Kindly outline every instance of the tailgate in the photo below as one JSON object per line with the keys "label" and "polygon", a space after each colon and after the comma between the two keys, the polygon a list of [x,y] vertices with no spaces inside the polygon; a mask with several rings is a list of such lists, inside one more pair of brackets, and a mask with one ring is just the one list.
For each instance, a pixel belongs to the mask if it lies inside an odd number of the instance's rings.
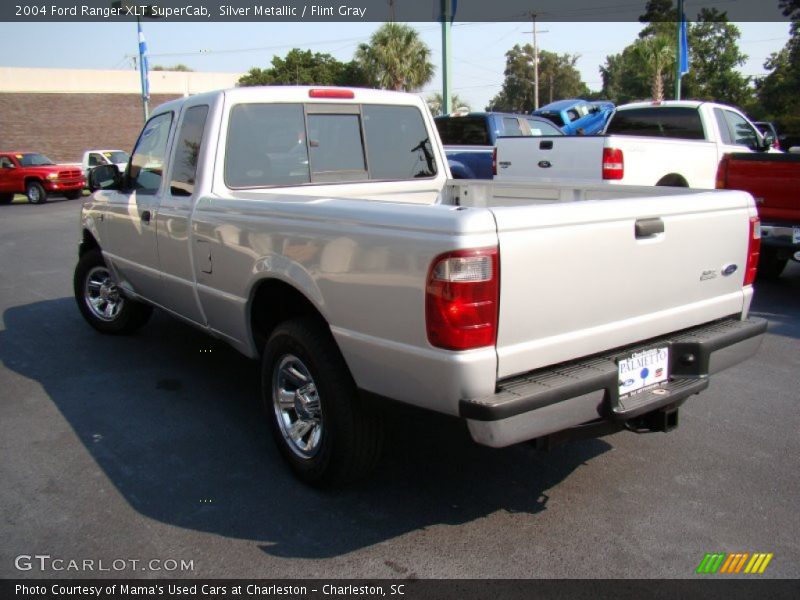
{"label": "tailgate", "polygon": [[800,156],[788,154],[745,154],[738,153],[730,155],[726,175],[726,188],[749,191],[755,198],[761,218],[765,221],[785,221],[793,223],[800,223],[800,168]]}
{"label": "tailgate", "polygon": [[497,179],[513,179],[576,180],[591,180],[598,181],[602,179],[602,161],[604,136],[553,136],[551,137],[518,137],[498,138],[497,143]]}
{"label": "tailgate", "polygon": [[[501,287],[497,346],[499,379],[643,340],[744,311],[749,297],[742,289],[748,242],[749,216],[756,214],[749,195],[738,192],[701,192],[679,196],[557,203],[547,205],[492,208],[498,226]],[[725,276],[723,272],[733,264],[736,271]]]}

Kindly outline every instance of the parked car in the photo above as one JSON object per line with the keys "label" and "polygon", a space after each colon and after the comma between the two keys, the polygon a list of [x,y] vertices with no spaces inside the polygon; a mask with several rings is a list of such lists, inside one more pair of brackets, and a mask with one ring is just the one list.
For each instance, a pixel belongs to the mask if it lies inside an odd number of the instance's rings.
{"label": "parked car", "polygon": [[758,272],[760,276],[767,278],[778,278],[789,260],[800,261],[800,155],[777,153],[761,154],[735,153],[725,155],[720,163],[717,178],[717,188],[747,191],[754,196],[761,221],[761,250]]}
{"label": "parked car", "polygon": [[566,135],[592,135],[602,132],[608,119],[614,111],[614,104],[606,101],[591,102],[581,99],[568,99],[549,103],[530,114],[546,118],[562,129]]}
{"label": "parked car", "polygon": [[747,316],[754,289],[747,273],[758,257],[757,218],[752,197],[747,192],[516,183],[449,179],[445,155],[428,108],[419,96],[379,90],[264,86],[212,92],[175,100],[154,109],[140,136],[125,175],[110,165],[98,167],[90,175],[101,188],[83,203],[74,289],[78,309],[90,325],[104,334],[127,334],[144,325],[154,305],[223,340],[261,364],[262,398],[277,447],[298,478],[316,485],[339,483],[366,475],[377,464],[382,437],[380,404],[387,398],[462,418],[477,443],[501,447],[567,430],[578,437],[624,429],[666,431],[676,427],[678,407],[709,385],[709,375],[745,359],[758,349],[767,324]]}
{"label": "parked car", "polygon": [[498,179],[527,179],[603,181],[624,185],[651,185],[714,189],[719,160],[726,153],[771,151],[771,135],[765,139],[741,111],[731,106],[701,101],[667,101],[628,104],[618,107],[610,119],[602,136],[571,137],[558,138],[546,147],[523,139],[500,139],[497,145]]}
{"label": "parked car", "polygon": [[447,156],[450,169],[454,179],[492,179],[494,175],[494,154],[496,141],[500,137],[562,136],[563,132],[546,119],[527,115],[495,112],[475,112],[435,117],[435,122]]}
{"label": "parked car", "polygon": [[92,169],[100,165],[115,164],[121,173],[126,169],[129,158],[129,154],[126,151],[106,149],[108,150],[87,150],[83,155],[81,165],[82,170],[87,181],[89,180],[89,174]]}
{"label": "parked car", "polygon": [[772,141],[772,147],[776,150],[782,150],[777,129],[773,122],[758,121],[752,122],[759,130],[763,137],[770,133]]}
{"label": "parked car", "polygon": [[30,202],[36,204],[45,202],[49,194],[60,194],[69,199],[75,199],[81,196],[85,183],[83,175],[79,167],[72,165],[58,165],[42,154],[30,152],[0,152],[0,204],[7,204],[11,202],[15,194],[25,194]]}

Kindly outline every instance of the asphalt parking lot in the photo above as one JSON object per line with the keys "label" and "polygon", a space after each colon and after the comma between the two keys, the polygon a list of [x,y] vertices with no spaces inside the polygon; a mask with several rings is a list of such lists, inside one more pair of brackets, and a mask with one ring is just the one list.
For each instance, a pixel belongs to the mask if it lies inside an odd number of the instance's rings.
{"label": "asphalt parking lot", "polygon": [[[44,205],[11,204],[0,209],[0,577],[237,577],[502,578],[553,577],[691,578],[706,552],[762,552],[775,554],[763,577],[800,577],[800,280],[800,265],[792,264],[778,281],[758,284],[753,313],[770,319],[770,331],[757,357],[714,378],[709,389],[683,406],[680,428],[668,434],[622,434],[560,446],[546,454],[526,444],[497,451],[473,444],[459,421],[408,409],[392,410],[384,458],[374,478],[347,489],[327,493],[310,489],[293,480],[273,445],[258,402],[258,367],[225,345],[159,313],[139,334],[126,338],[101,337],[82,320],[72,299],[71,282],[78,237],[79,202],[56,199]],[[21,571],[18,556],[39,554],[65,560],[126,561],[110,572],[42,570],[36,563]],[[169,561],[192,563],[182,571]]]}

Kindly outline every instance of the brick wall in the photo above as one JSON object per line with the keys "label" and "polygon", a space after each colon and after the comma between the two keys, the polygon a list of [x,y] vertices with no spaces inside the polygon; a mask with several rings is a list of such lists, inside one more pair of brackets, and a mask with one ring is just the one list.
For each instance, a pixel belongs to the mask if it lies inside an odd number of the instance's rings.
{"label": "brick wall", "polygon": [[[17,150],[38,151],[58,162],[80,162],[84,151],[91,149],[120,149],[130,152],[143,125],[142,103],[140,96],[133,94],[0,93],[0,151]],[[150,105],[154,107],[180,95],[152,95]]]}

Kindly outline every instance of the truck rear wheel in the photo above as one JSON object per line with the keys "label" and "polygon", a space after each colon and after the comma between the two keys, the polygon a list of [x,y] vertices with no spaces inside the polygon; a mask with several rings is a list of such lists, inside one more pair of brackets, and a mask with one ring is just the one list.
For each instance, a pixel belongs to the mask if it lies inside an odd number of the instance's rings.
{"label": "truck rear wheel", "polygon": [[26,184],[26,189],[25,193],[30,203],[39,204],[46,202],[47,194],[43,186],[38,181],[31,181]]}
{"label": "truck rear wheel", "polygon": [[99,249],[94,249],[85,253],[79,260],[74,273],[74,294],[81,314],[90,325],[100,332],[110,334],[128,334],[142,327],[148,320],[152,312],[152,307],[125,297],[113,277],[105,262]]}
{"label": "truck rear wheel", "polygon": [[775,279],[779,278],[789,260],[786,258],[780,258],[774,250],[762,248],[757,269],[757,276],[763,279]]}
{"label": "truck rear wheel", "polygon": [[285,322],[277,327],[266,344],[262,362],[262,400],[268,414],[274,440],[280,452],[296,476],[306,483],[317,486],[335,486],[364,477],[373,470],[379,458],[383,437],[382,423],[376,411],[359,397],[354,381],[327,327],[319,321],[307,317]]}

